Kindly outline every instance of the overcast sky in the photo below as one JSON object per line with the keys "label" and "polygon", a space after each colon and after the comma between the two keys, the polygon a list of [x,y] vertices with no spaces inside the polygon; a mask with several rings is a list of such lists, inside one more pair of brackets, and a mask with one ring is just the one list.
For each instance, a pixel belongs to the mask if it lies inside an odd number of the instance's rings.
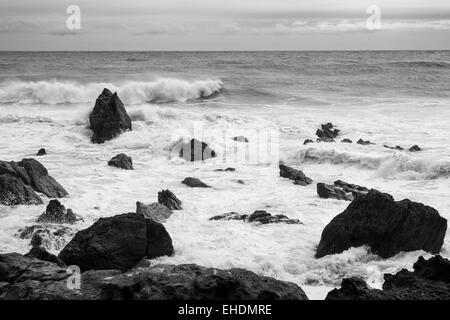
{"label": "overcast sky", "polygon": [[[0,0],[0,50],[333,50],[396,49],[450,49],[450,0],[248,0],[70,0]],[[66,21],[69,16],[66,12],[67,7],[72,4],[81,7],[81,30],[69,30],[66,26]],[[377,5],[381,11],[381,30],[369,30],[365,24],[369,14],[365,12],[370,5]]]}

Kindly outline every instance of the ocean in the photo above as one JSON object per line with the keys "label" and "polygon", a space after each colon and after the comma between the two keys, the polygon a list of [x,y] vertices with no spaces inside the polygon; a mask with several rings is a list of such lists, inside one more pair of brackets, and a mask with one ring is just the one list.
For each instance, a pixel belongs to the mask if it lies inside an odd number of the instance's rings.
{"label": "ocean", "polygon": [[[323,299],[328,291],[339,286],[343,277],[362,276],[372,287],[381,288],[384,273],[393,273],[402,268],[410,269],[420,255],[431,256],[421,251],[402,253],[384,260],[363,247],[350,249],[340,254],[315,259],[314,254],[324,226],[349,205],[346,201],[318,198],[315,182],[329,183],[338,179],[391,193],[396,200],[407,198],[436,208],[444,218],[450,219],[450,51],[339,51],[335,52],[0,52],[0,160],[17,160],[34,156],[39,148],[46,148],[48,155],[38,158],[71,195],[61,201],[85,219],[73,227],[73,232],[86,228],[99,218],[134,211],[137,201],[148,203],[156,201],[158,191],[169,188],[182,200],[184,209],[173,214],[165,225],[173,240],[175,256],[155,259],[154,263],[191,263],[220,268],[239,267],[300,285],[311,298]],[[91,144],[88,117],[103,87],[117,92],[133,121],[133,130],[101,145]],[[223,142],[233,135],[252,135],[269,129],[277,133],[277,158],[292,167],[299,168],[315,181],[311,186],[303,187],[281,178],[270,157],[261,156],[255,161],[236,161],[231,155],[246,148],[245,144]],[[45,209],[46,204],[37,206],[0,207],[0,252],[28,252],[29,241],[17,237],[18,229],[35,224],[36,219]],[[199,127],[219,157],[200,163],[186,163],[172,153],[174,142],[192,137]],[[272,224],[256,225],[233,221],[208,221],[210,217],[232,211],[247,214],[259,209],[301,220],[301,225]],[[305,139],[314,139],[319,124],[331,122],[342,132],[337,143],[315,143],[303,145]],[[135,171],[115,170],[105,164],[110,158],[122,152],[132,157]],[[213,188],[193,189],[179,183],[187,176],[199,178]],[[388,149],[382,145],[409,147],[417,144],[424,150],[415,153]],[[370,140],[376,144],[366,146],[339,142],[342,138]],[[450,259],[450,241],[447,233],[441,255]],[[237,172],[219,172],[214,170],[234,166]]]}

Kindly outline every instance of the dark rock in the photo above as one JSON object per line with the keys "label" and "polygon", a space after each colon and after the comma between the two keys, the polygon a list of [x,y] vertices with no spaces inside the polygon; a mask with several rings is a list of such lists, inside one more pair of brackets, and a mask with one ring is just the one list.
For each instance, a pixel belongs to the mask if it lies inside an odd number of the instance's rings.
{"label": "dark rock", "polygon": [[244,184],[246,183],[242,180],[237,180],[236,182],[240,184]]}
{"label": "dark rock", "polygon": [[182,210],[181,204],[183,203],[168,189],[167,190],[163,190],[159,192],[158,193],[158,202],[163,205],[172,210]]}
{"label": "dark rock", "polygon": [[317,129],[316,134],[318,137],[317,141],[320,142],[334,142],[334,140],[339,134],[340,130],[334,128],[333,124],[331,123],[326,123],[328,124],[323,124],[321,125],[321,129]]}
{"label": "dark rock", "polygon": [[318,183],[317,186],[317,192],[320,198],[326,198],[324,199],[332,198],[340,200],[346,200],[351,201],[353,200],[353,196],[351,194],[347,194],[346,192],[339,188],[333,185],[329,185],[324,183]]}
{"label": "dark rock", "polygon": [[37,247],[42,246],[48,250],[52,250],[59,251],[66,245],[70,238],[74,235],[75,231],[71,228],[66,226],[58,225],[47,224],[45,225],[35,225],[26,227],[19,230],[16,236],[22,239],[29,239],[31,247]]}
{"label": "dark rock", "polygon": [[364,280],[357,278],[344,279],[340,289],[334,289],[328,294],[326,300],[429,300],[450,300],[450,261],[438,255],[426,260],[421,256],[413,266],[414,272],[403,269],[395,274],[385,274],[384,279],[383,290],[372,289],[368,287]]}
{"label": "dark rock", "polygon": [[52,262],[63,268],[67,267],[63,261],[59,259],[56,255],[49,253],[45,248],[38,246],[37,247],[33,247],[28,253],[24,255],[25,257],[34,258],[44,261]]}
{"label": "dark rock", "polygon": [[402,147],[398,146],[392,147],[387,145],[383,145],[384,147],[390,149],[394,150],[403,151],[404,149]]}
{"label": "dark rock", "polygon": [[173,251],[172,242],[171,238],[162,224],[146,218],[142,215],[134,213],[128,213],[106,218],[101,218],[90,227],[77,233],[74,237],[59,254],[59,258],[68,265],[75,265],[79,266],[81,270],[117,269],[126,270],[134,266],[144,257],[153,258],[165,255],[172,255]]}
{"label": "dark rock", "polygon": [[306,139],[303,143],[303,145],[306,145],[314,142],[314,141],[310,139]]}
{"label": "dark rock", "polygon": [[410,148],[409,149],[410,152],[417,152],[423,150],[417,145],[415,145]]}
{"label": "dark rock", "polygon": [[250,223],[259,223],[264,224],[275,223],[298,224],[302,223],[297,219],[291,219],[284,215],[279,214],[277,215],[272,215],[264,210],[258,210],[253,213],[249,215],[236,213],[237,212],[231,212],[216,216],[209,219],[210,220],[235,220],[242,221]]}
{"label": "dark rock", "polygon": [[37,222],[42,223],[72,224],[81,219],[75,215],[71,209],[66,209],[64,205],[63,205],[57,200],[50,200],[49,204],[47,205],[46,210],[43,214],[38,217]]}
{"label": "dark rock", "polygon": [[209,186],[200,180],[196,178],[188,177],[181,182],[184,184],[190,187],[196,188],[208,188],[211,186]]}
{"label": "dark rock", "polygon": [[359,139],[357,142],[357,144],[364,145],[372,145],[376,143],[373,143],[368,140]]}
{"label": "dark rock", "polygon": [[91,141],[94,143],[103,143],[108,140],[110,140],[124,132],[133,130],[131,120],[126,111],[122,102],[117,95],[117,93],[113,93],[105,88],[96,101],[94,108],[89,117],[90,123],[90,128],[94,131]]}
{"label": "dark rock", "polygon": [[39,150],[36,155],[37,156],[41,156],[46,155],[46,150],[43,148],[39,149]]}
{"label": "dark rock", "polygon": [[173,213],[170,209],[166,207],[166,206],[156,202],[151,204],[147,205],[141,202],[136,202],[136,213],[139,214],[143,215],[146,219],[151,219],[155,221],[160,223],[164,223]]}
{"label": "dark rock", "polygon": [[5,161],[0,160],[0,175],[5,174],[9,175],[13,177],[17,177],[17,175],[16,171],[13,166],[13,163]]}
{"label": "dark rock", "polygon": [[235,168],[229,167],[225,169],[215,169],[214,171],[220,172],[224,171],[231,172],[235,172],[236,170]]}
{"label": "dark rock", "polygon": [[369,246],[373,252],[384,258],[389,258],[403,251],[423,250],[433,253],[439,253],[443,243],[447,227],[447,220],[441,217],[436,210],[428,206],[408,200],[396,201],[390,195],[374,190],[370,190],[367,195],[360,195],[352,201],[345,211],[334,218],[323,230],[321,239],[316,252],[316,258],[331,254],[339,253],[351,247],[357,247],[365,245]]}
{"label": "dark rock", "polygon": [[102,295],[108,299],[157,300],[279,300],[308,300],[307,296],[300,287],[292,283],[277,280],[267,277],[259,276],[252,272],[242,269],[236,269],[224,270],[212,268],[207,268],[191,264],[189,265],[157,265],[136,273],[117,276],[107,282],[103,287]]}
{"label": "dark rock", "polygon": [[348,183],[341,180],[338,180],[334,181],[334,186],[341,189],[342,190],[348,194],[350,194],[355,198],[361,195],[366,195],[369,191],[369,189],[365,187],[353,184]]}
{"label": "dark rock", "polygon": [[352,143],[352,140],[351,140],[347,138],[344,139],[340,141],[343,143]]}
{"label": "dark rock", "polygon": [[26,185],[20,180],[10,175],[6,174],[0,174],[0,204],[8,206],[25,204],[30,205],[36,205],[44,203],[41,199],[30,186]]}
{"label": "dark rock", "polygon": [[297,170],[282,164],[279,165],[280,172],[280,176],[294,181],[294,184],[305,186],[310,184],[312,183],[312,179],[306,176],[301,170]]}
{"label": "dark rock", "polygon": [[242,136],[235,136],[237,137],[233,137],[232,140],[240,142],[243,142],[248,143],[249,141],[246,137]]}
{"label": "dark rock", "polygon": [[216,157],[215,151],[210,148],[206,143],[198,141],[197,139],[191,139],[190,142],[181,145],[181,148],[179,152],[179,157],[183,158],[187,161],[200,161]]}
{"label": "dark rock", "polygon": [[108,165],[127,170],[133,170],[132,158],[128,156],[125,154],[122,153],[115,156],[110,160],[108,161]]}

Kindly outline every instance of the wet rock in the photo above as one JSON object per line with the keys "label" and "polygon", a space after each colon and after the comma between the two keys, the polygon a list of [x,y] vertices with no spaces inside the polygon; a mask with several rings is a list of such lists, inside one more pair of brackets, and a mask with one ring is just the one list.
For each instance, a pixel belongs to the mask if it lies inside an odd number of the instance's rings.
{"label": "wet rock", "polygon": [[408,200],[395,201],[391,195],[374,190],[370,190],[366,195],[359,196],[352,201],[345,211],[334,218],[324,229],[316,253],[317,258],[332,254],[339,253],[351,247],[357,247],[365,245],[369,246],[373,252],[384,258],[389,258],[403,251],[409,251],[422,250],[433,253],[439,253],[443,243],[447,227],[447,220],[441,217],[434,208]]}
{"label": "wet rock", "polygon": [[235,181],[239,184],[245,184],[245,182],[244,181],[239,179],[240,180]]}
{"label": "wet rock", "polygon": [[310,139],[306,139],[303,143],[303,145],[306,145],[314,142],[314,141]]}
{"label": "wet rock", "polygon": [[409,149],[410,152],[417,152],[423,150],[417,145],[415,145],[410,148]]}
{"label": "wet rock", "polygon": [[136,201],[136,213],[139,214],[143,215],[146,219],[151,219],[155,221],[160,223],[164,223],[173,213],[172,210],[161,204],[156,202],[148,205],[138,201],[137,203]]}
{"label": "wet rock", "polygon": [[47,205],[46,210],[43,214],[38,217],[37,222],[40,223],[46,223],[67,224],[72,224],[82,219],[74,214],[71,209],[66,209],[64,205],[63,205],[57,200],[50,200],[49,204]]}
{"label": "wet rock", "polygon": [[333,185],[329,185],[324,183],[318,183],[317,186],[317,192],[320,198],[326,198],[324,199],[333,198],[339,200],[346,200],[351,201],[353,200],[353,196],[351,194],[347,194],[346,192],[339,188]]}
{"label": "wet rock", "polygon": [[306,176],[301,170],[297,170],[282,164],[279,165],[280,172],[280,176],[294,181],[294,184],[299,185],[305,186],[310,184],[312,183],[312,179]]}
{"label": "wet rock", "polygon": [[20,180],[10,175],[6,174],[0,174],[0,204],[8,206],[28,204],[26,205],[36,205],[44,203],[41,199],[30,186],[26,185]]}
{"label": "wet rock", "polygon": [[63,248],[74,234],[76,232],[71,228],[66,226],[58,225],[47,224],[45,225],[35,225],[22,228],[18,230],[17,237],[21,239],[29,239],[31,247],[37,247],[42,246],[48,250],[59,251]]}
{"label": "wet rock", "polygon": [[395,150],[402,151],[405,150],[401,147],[399,146],[391,147],[393,146],[383,145],[384,147],[390,149]]}
{"label": "wet rock", "polygon": [[334,128],[334,125],[331,123],[321,124],[321,129],[317,129],[316,134],[318,137],[317,141],[320,142],[334,142],[334,140],[339,134],[340,130]]}
{"label": "wet rock", "polygon": [[112,92],[105,88],[96,101],[94,108],[89,117],[90,127],[93,132],[91,140],[94,143],[103,143],[108,140],[110,140],[124,132],[133,130],[131,120],[126,111],[122,102],[115,92],[114,95]]}
{"label": "wet rock", "polygon": [[373,143],[368,140],[359,139],[357,142],[357,144],[364,145],[372,145],[376,143]]}
{"label": "wet rock", "polygon": [[41,156],[46,155],[46,150],[43,148],[39,149],[39,150],[36,155],[37,156]]}
{"label": "wet rock", "polygon": [[236,170],[235,168],[229,167],[225,169],[216,169],[213,171],[220,172],[224,171],[231,172],[235,172]]}
{"label": "wet rock", "polygon": [[273,215],[263,210],[256,210],[255,212],[249,215],[236,213],[237,212],[231,212],[216,216],[209,219],[210,220],[235,220],[242,221],[250,223],[259,223],[264,224],[275,223],[298,224],[302,223],[297,219],[291,219],[284,215],[279,214],[277,215]]}
{"label": "wet rock", "polygon": [[250,141],[244,136],[235,136],[237,137],[233,137],[232,140],[240,142],[244,142],[247,143]]}
{"label": "wet rock", "polygon": [[108,161],[108,165],[127,170],[133,170],[132,158],[128,156],[125,154],[122,153],[115,156],[110,160]]}
{"label": "wet rock", "polygon": [[158,193],[158,202],[163,205],[172,210],[182,210],[181,204],[183,203],[168,189],[167,190],[163,190],[159,192]]}
{"label": "wet rock", "polygon": [[161,256],[173,254],[172,240],[163,225],[151,219],[146,219],[143,215],[135,213],[128,213],[106,218],[101,218],[90,227],[77,233],[73,238],[60,253],[58,257],[68,265],[78,265],[82,271],[88,270],[115,269],[126,270],[131,268],[144,258],[155,258]]}
{"label": "wet rock", "polygon": [[190,142],[181,145],[181,148],[179,152],[179,156],[187,161],[201,161],[212,158],[216,157],[215,151],[210,148],[206,143],[198,141],[197,139],[191,139]]}
{"label": "wet rock", "polygon": [[195,188],[208,188],[211,186],[209,186],[200,180],[196,178],[188,177],[181,182],[184,184],[190,187]]}
{"label": "wet rock", "polygon": [[344,139],[340,141],[343,143],[352,143],[352,140],[351,140],[347,138]]}
{"label": "wet rock", "polygon": [[341,288],[335,289],[328,293],[326,300],[429,300],[450,300],[450,261],[438,255],[426,260],[421,256],[413,266],[414,272],[403,269],[395,274],[385,274],[384,279],[383,290],[372,289],[368,287],[364,280],[357,278],[343,279]]}
{"label": "wet rock", "polygon": [[38,246],[37,247],[33,247],[28,253],[24,255],[25,257],[34,258],[44,261],[52,262],[63,268],[67,267],[63,261],[59,259],[56,255],[49,253],[44,247]]}
{"label": "wet rock", "polygon": [[230,212],[224,214],[215,216],[210,218],[209,220],[231,220],[246,221],[248,216],[249,215],[244,214],[240,214],[235,212]]}

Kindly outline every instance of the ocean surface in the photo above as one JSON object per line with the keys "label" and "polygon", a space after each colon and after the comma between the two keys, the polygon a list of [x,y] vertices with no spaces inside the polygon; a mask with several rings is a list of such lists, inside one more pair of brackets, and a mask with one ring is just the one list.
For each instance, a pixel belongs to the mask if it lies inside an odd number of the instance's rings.
{"label": "ocean surface", "polygon": [[[407,198],[435,207],[445,219],[450,217],[450,51],[434,51],[354,52],[0,52],[0,160],[17,160],[34,156],[39,148],[46,148],[48,155],[39,158],[52,176],[66,188],[71,196],[61,201],[85,220],[73,226],[73,232],[89,227],[97,218],[135,211],[135,201],[155,202],[158,190],[169,188],[183,201],[184,210],[175,212],[165,225],[173,240],[175,256],[156,259],[155,263],[192,263],[221,268],[241,267],[263,275],[294,282],[301,286],[311,298],[323,299],[328,291],[339,285],[343,277],[362,276],[372,287],[381,288],[384,273],[393,273],[402,268],[410,268],[420,255],[430,256],[422,251],[403,253],[389,259],[381,259],[364,247],[350,249],[340,254],[314,259],[314,253],[325,225],[348,206],[349,202],[318,198],[315,182],[331,183],[338,179],[391,193],[397,200]],[[91,144],[88,117],[97,97],[105,87],[118,93],[133,121],[133,130],[102,145]],[[229,144],[230,136],[260,134],[270,129],[278,134],[276,156],[289,165],[303,170],[315,183],[306,187],[294,185],[289,180],[281,178],[270,156],[259,155],[256,161],[238,161],[230,155],[239,152],[257,152],[242,143]],[[45,209],[45,204],[37,206],[0,207],[0,252],[28,252],[30,241],[17,238],[18,229],[35,224],[35,220]],[[198,135],[198,128],[219,157],[200,163],[186,163],[172,153],[175,142]],[[256,225],[233,221],[208,221],[209,217],[228,212],[251,213],[258,209],[299,219],[302,225]],[[339,139],[350,138],[355,142],[360,138],[377,143],[369,146],[341,143],[315,143],[304,146],[303,141],[308,138],[315,140],[315,130],[325,122],[332,122],[341,132]],[[133,158],[135,171],[123,171],[105,165],[111,157],[122,152]],[[208,189],[192,189],[180,183],[187,176],[197,177],[213,187]],[[409,147],[418,144],[424,150],[416,153],[386,149],[383,145]],[[450,241],[448,233],[441,254],[450,258]],[[228,166],[236,167],[235,173],[213,171]]]}

